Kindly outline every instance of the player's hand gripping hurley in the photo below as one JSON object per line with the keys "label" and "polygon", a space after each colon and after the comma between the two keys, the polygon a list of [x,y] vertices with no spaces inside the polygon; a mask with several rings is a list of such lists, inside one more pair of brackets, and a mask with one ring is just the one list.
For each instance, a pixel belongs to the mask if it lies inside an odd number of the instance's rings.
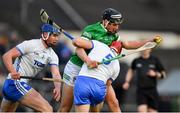
{"label": "player's hand gripping hurley", "polygon": [[135,50],[133,50],[133,51],[126,54],[121,54],[113,58],[106,60],[105,60],[101,62],[98,63],[101,64],[115,60],[119,59],[132,54],[140,52],[145,50],[154,48],[157,44],[156,42],[148,42],[139,48]]}
{"label": "player's hand gripping hurley", "polygon": [[51,19],[50,18],[44,9],[41,9],[40,12],[41,21],[44,23],[48,23],[48,24],[52,25],[57,28],[66,36],[70,39],[72,40],[75,38],[73,36],[68,33],[58,25]]}

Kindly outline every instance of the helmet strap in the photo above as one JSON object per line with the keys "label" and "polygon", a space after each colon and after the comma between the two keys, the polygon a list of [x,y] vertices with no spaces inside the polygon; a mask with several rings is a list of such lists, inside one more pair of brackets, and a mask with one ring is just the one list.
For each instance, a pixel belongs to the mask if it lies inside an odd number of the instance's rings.
{"label": "helmet strap", "polygon": [[107,20],[103,20],[103,24],[106,29],[107,27],[107,26],[110,22]]}
{"label": "helmet strap", "polygon": [[109,22],[108,20],[105,24],[105,29],[109,23]]}
{"label": "helmet strap", "polygon": [[42,38],[47,46],[50,47],[51,47],[47,42],[48,37],[49,39],[50,33],[51,32],[47,32],[47,36],[45,38],[43,33],[41,34]]}
{"label": "helmet strap", "polygon": [[47,40],[49,38],[50,34],[50,32],[47,32],[47,36],[45,37],[44,38],[44,33],[41,34],[43,40]]}

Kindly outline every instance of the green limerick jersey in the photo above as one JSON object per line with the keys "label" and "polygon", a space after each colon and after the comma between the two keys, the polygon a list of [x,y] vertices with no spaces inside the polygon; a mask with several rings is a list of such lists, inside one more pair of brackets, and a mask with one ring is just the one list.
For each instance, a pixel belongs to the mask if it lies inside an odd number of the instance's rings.
{"label": "green limerick jersey", "polygon": [[[81,36],[86,38],[90,40],[96,40],[104,43],[108,45],[110,45],[112,42],[117,40],[118,39],[118,35],[116,34],[112,34],[107,32],[107,31],[104,27],[100,22],[97,22],[97,23],[90,25],[84,28],[83,32],[82,32]],[[83,61],[75,54],[73,54],[70,59],[71,62],[81,67],[83,65]]]}

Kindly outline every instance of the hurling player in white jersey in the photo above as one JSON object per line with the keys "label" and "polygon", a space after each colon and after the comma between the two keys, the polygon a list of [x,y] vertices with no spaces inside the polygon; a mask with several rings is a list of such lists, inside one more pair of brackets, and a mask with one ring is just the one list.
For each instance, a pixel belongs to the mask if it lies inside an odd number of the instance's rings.
{"label": "hurling player in white jersey", "polygon": [[[48,24],[43,24],[41,37],[42,38],[38,39],[27,40],[19,44],[15,47],[8,51],[3,55],[3,61],[6,67],[9,72],[9,74],[7,78],[4,83],[2,91],[3,95],[3,99],[1,104],[1,108],[2,112],[15,112],[19,104],[22,104],[33,109],[37,111],[44,112],[53,112],[52,106],[34,89],[27,83],[28,81],[24,79],[20,79],[20,76],[35,76],[39,72],[46,66],[50,66],[50,68],[53,78],[59,78],[61,77],[59,71],[58,65],[59,61],[57,56],[51,47],[56,45],[57,42],[60,34],[60,30]],[[56,82],[54,85],[55,87],[52,93],[53,93],[53,98],[57,101],[59,101],[60,97],[60,90],[61,84]],[[13,59],[15,59],[14,65],[13,63]]]}
{"label": "hurling player in white jersey", "polygon": [[[82,38],[86,38],[90,40],[98,40],[107,44],[108,45],[110,45],[113,41],[117,40],[116,37],[118,31],[123,21],[123,18],[120,12],[112,8],[108,8],[103,11],[102,17],[102,21],[95,24],[90,25],[86,27],[83,31],[81,38],[75,38],[77,39],[72,41],[74,42],[78,42],[74,45],[79,47],[80,48],[76,49],[76,54],[72,56],[68,63],[66,65],[64,70],[63,77],[64,82],[62,90],[62,96],[60,105],[59,112],[69,112],[71,109],[73,102],[73,93],[74,81],[80,70],[82,65],[81,65],[84,61],[87,65],[91,65],[91,67],[97,67],[97,63],[89,58],[86,53],[84,49],[89,49],[81,40]],[[110,85],[111,86],[107,87],[106,101],[107,102],[109,107],[112,112],[119,112],[121,111],[119,105],[119,103],[116,97],[113,87]],[[138,40],[134,41],[122,41],[122,48],[127,49],[136,49],[140,47],[146,43],[147,42],[151,42],[155,39],[154,38],[150,39],[139,41]],[[111,83],[108,80],[107,85]],[[91,108],[92,112],[94,111]]]}
{"label": "hurling player in white jersey", "polygon": [[[75,110],[78,112],[88,112],[90,108],[90,106],[93,107],[94,111],[96,109],[97,112],[101,110],[100,109],[104,100],[106,93],[106,83],[109,79],[114,80],[116,79],[119,73],[120,69],[119,61],[117,60],[113,60],[115,61],[107,62],[105,63],[100,65],[96,68],[90,69],[86,63],[84,63],[76,79],[74,89],[74,98]],[[116,41],[109,47],[103,43],[102,43],[98,41],[92,40],[92,43],[91,41],[87,41],[86,44],[86,46],[92,47],[92,49],[88,55],[89,58],[95,61],[101,62],[101,61],[115,57],[116,55],[120,53],[122,46],[120,42],[118,41]],[[112,46],[115,49],[111,49]]]}

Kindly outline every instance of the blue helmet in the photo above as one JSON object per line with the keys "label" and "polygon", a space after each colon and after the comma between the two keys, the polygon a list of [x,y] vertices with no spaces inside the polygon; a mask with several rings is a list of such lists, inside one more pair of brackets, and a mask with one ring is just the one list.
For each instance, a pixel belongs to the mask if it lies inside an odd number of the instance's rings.
{"label": "blue helmet", "polygon": [[41,28],[41,31],[44,32],[48,32],[59,35],[61,33],[60,30],[52,25],[48,24],[43,24]]}

